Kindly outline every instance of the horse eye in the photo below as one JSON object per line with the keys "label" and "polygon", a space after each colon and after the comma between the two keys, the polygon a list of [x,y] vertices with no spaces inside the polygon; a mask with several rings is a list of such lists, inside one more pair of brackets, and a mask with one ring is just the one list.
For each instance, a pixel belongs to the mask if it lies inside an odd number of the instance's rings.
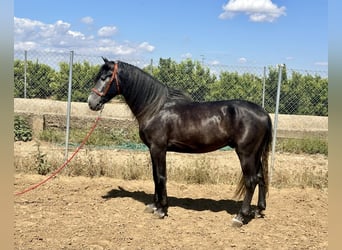
{"label": "horse eye", "polygon": [[101,80],[104,81],[108,78],[111,77],[111,73],[109,73],[101,75]]}

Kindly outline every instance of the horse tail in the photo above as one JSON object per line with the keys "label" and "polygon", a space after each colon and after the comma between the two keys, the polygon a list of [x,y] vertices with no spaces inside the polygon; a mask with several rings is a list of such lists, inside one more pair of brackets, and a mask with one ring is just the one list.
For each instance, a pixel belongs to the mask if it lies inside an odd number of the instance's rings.
{"label": "horse tail", "polygon": [[265,193],[267,196],[269,189],[269,171],[268,173],[269,167],[268,161],[269,159],[269,154],[271,147],[273,134],[272,136],[272,123],[270,118],[268,115],[268,123],[267,130],[266,134],[264,138],[264,147],[263,149],[261,158],[263,171],[263,176],[265,188]]}
{"label": "horse tail", "polygon": [[242,174],[241,172],[240,177],[237,187],[235,191],[234,198],[237,198],[238,199],[242,197],[245,193],[246,192],[245,181],[243,173]]}
{"label": "horse tail", "polygon": [[[265,188],[265,194],[267,194],[269,189],[269,176],[268,172],[269,168],[268,164],[269,154],[271,146],[272,138],[272,123],[270,118],[268,114],[267,123],[267,129],[262,142],[261,147],[262,150],[261,155],[261,165],[263,173],[263,177]],[[236,198],[240,198],[244,195],[246,191],[245,180],[243,173],[241,173],[240,177],[235,193],[234,197]]]}

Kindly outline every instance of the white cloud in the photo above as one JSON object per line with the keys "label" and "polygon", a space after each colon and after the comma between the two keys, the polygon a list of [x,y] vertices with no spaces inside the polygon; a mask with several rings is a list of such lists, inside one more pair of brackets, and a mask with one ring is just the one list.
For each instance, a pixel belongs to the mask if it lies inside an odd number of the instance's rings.
{"label": "white cloud", "polygon": [[14,17],[14,45],[15,49],[23,48],[23,46],[27,45],[27,49],[36,49],[59,48],[64,47],[67,49],[74,47],[75,48],[81,45],[80,42],[87,40],[87,37],[79,31],[74,31],[70,30],[71,24],[59,20],[52,24],[45,24],[41,22],[35,20],[31,20],[26,18],[18,18]]}
{"label": "white cloud", "polygon": [[27,42],[17,42],[14,46],[15,49],[22,50],[28,50],[35,49],[37,48],[37,44],[34,42],[29,41]]}
{"label": "white cloud", "polygon": [[219,19],[229,19],[233,18],[236,14],[240,13],[244,13],[249,16],[249,19],[254,22],[272,22],[281,16],[286,14],[286,8],[283,6],[279,7],[270,0],[229,0],[227,4],[222,7],[224,12],[219,15]]}
{"label": "white cloud", "polygon": [[181,55],[181,58],[186,59],[191,59],[192,58],[192,54],[188,52],[186,53]]}
{"label": "white cloud", "polygon": [[238,59],[238,62],[242,64],[247,62],[247,59],[244,57],[242,57]]}
{"label": "white cloud", "polygon": [[314,64],[318,66],[328,66],[328,62],[320,61],[322,62],[315,62]]}
{"label": "white cloud", "polygon": [[105,38],[107,39],[102,39],[98,41],[98,46],[96,46],[95,51],[97,51],[103,53],[110,53],[121,56],[137,54],[144,52],[151,52],[154,50],[154,46],[151,45],[146,42],[140,43],[142,44],[136,45],[128,41],[125,42],[121,44],[119,44],[112,40]]}
{"label": "white cloud", "polygon": [[92,17],[88,16],[81,18],[81,22],[82,22],[86,24],[91,24],[95,21],[94,20]]}
{"label": "white cloud", "polygon": [[81,33],[82,32],[68,30],[67,33],[68,34],[72,36],[73,37],[78,38],[83,40],[86,39],[85,35]]}
{"label": "white cloud", "polygon": [[220,63],[220,61],[216,60],[214,60],[208,63],[211,65],[219,65]]}
{"label": "white cloud", "polygon": [[109,37],[113,35],[117,32],[117,28],[114,26],[105,26],[101,28],[98,31],[98,36],[103,37]]}
{"label": "white cloud", "polygon": [[145,50],[149,52],[152,52],[155,48],[155,47],[151,45],[147,42],[142,42],[138,47],[143,50]]}
{"label": "white cloud", "polygon": [[45,25],[41,22],[28,19],[24,18],[18,18],[14,17],[14,33],[19,35],[20,34],[26,33],[30,31],[33,31],[38,28],[43,26]]}
{"label": "white cloud", "polygon": [[98,33],[87,35],[78,30],[72,30],[70,23],[59,20],[52,24],[48,24],[38,21],[25,18],[20,18],[14,17],[14,46],[15,50],[37,50],[49,52],[66,52],[73,50],[77,53],[88,55],[98,55],[129,56],[134,57],[139,55],[142,53],[150,53],[154,51],[155,47],[147,42],[146,41],[138,43],[128,41],[118,42],[110,38],[117,30],[117,28],[113,26],[105,26],[100,29]]}

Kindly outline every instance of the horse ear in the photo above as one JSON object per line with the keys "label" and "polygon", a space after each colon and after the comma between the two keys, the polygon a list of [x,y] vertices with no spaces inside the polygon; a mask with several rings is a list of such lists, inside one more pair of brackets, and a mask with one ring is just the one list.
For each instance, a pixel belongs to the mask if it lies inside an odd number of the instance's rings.
{"label": "horse ear", "polygon": [[107,58],[103,57],[102,58],[105,63],[108,63],[109,62]]}

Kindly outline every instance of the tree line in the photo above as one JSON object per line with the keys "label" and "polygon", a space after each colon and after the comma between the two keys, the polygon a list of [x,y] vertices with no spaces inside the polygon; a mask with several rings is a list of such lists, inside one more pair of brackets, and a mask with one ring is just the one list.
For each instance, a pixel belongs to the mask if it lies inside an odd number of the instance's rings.
{"label": "tree line", "polygon": [[[160,58],[158,66],[148,65],[143,69],[168,86],[186,91],[195,101],[206,101],[236,99],[245,99],[260,104],[262,103],[263,93],[263,84],[265,84],[264,101],[265,109],[271,113],[275,111],[278,76],[278,68],[274,67],[269,67],[265,78],[259,75],[250,73],[239,73],[235,71],[227,71],[213,72],[208,67],[204,67],[200,62],[189,59],[184,60],[178,63],[169,58],[165,59]],[[286,66],[282,68],[282,86],[280,96],[279,112],[283,114],[313,115],[328,116],[328,79],[318,75],[302,74],[293,70],[289,78]],[[65,62],[60,62],[58,70],[37,61],[27,61],[26,76],[26,84],[27,82],[26,95],[27,98],[46,98],[65,101],[67,99],[69,70],[69,65]],[[88,61],[73,63],[72,96],[72,101],[81,102],[86,102],[90,90],[93,86],[94,77],[97,73],[99,69],[100,65],[91,65]],[[14,60],[14,97],[19,98],[24,98],[24,61],[20,60]]]}

